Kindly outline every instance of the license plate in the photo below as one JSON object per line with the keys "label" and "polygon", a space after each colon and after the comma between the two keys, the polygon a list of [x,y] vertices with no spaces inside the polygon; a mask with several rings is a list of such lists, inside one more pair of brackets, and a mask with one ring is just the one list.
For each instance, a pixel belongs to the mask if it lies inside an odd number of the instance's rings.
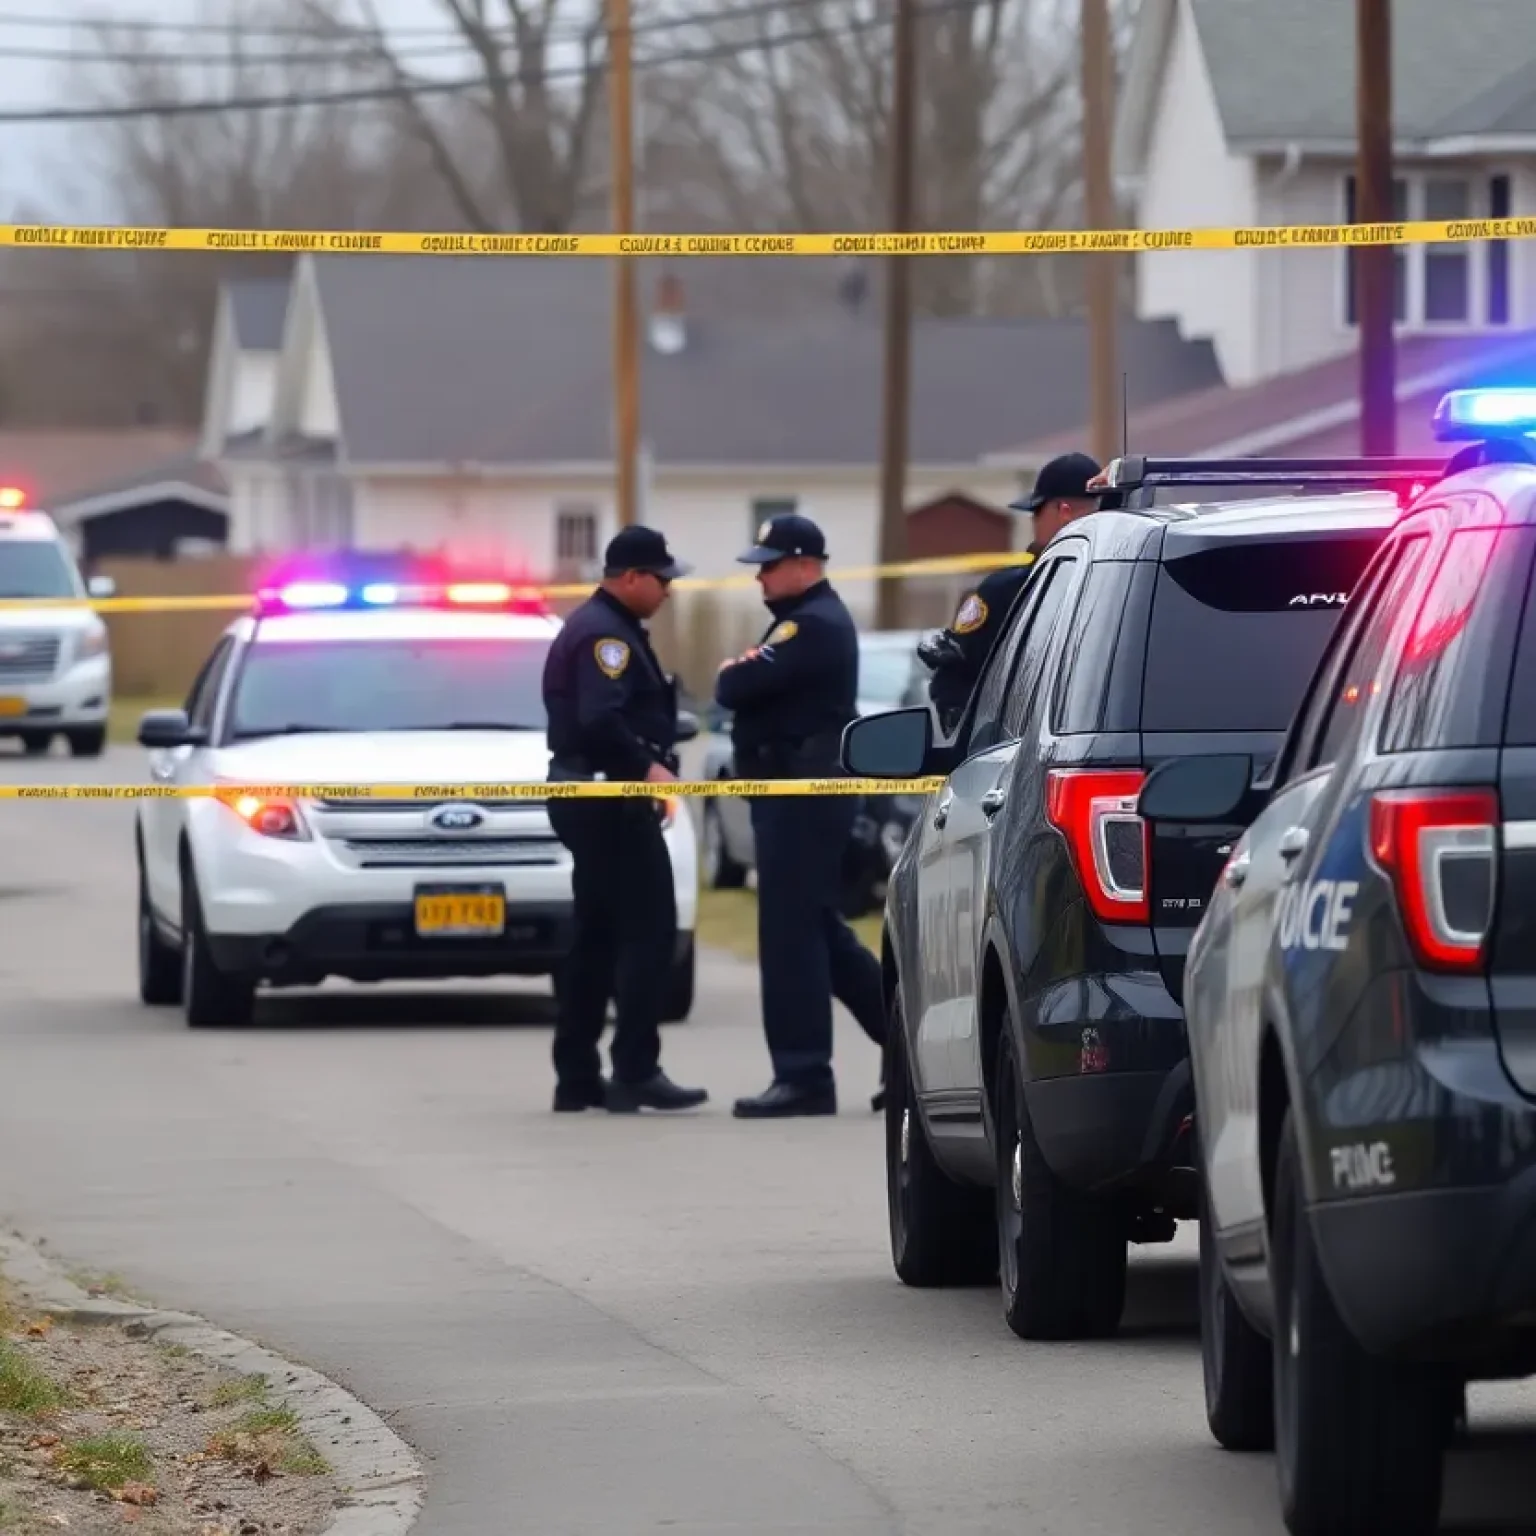
{"label": "license plate", "polygon": [[29,709],[28,702],[25,698],[17,697],[0,697],[0,717],[15,717],[27,714]]}
{"label": "license plate", "polygon": [[434,937],[473,936],[495,936],[504,933],[506,916],[505,894],[500,891],[481,888],[418,890],[415,899],[415,922],[418,935]]}

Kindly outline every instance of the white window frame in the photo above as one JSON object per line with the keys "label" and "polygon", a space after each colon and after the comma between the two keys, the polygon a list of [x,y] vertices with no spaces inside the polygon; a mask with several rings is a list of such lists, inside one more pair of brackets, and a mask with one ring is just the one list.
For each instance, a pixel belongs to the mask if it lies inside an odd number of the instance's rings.
{"label": "white window frame", "polygon": [[749,538],[755,541],[762,524],[770,518],[799,514],[801,498],[797,495],[790,493],[755,496],[749,502]]}
{"label": "white window frame", "polygon": [[[1520,323],[1516,285],[1511,278],[1509,301],[1510,313],[1503,322],[1489,320],[1489,265],[1484,244],[1470,242],[1463,247],[1469,259],[1469,317],[1457,320],[1427,320],[1424,315],[1426,288],[1425,257],[1430,247],[1419,243],[1402,247],[1406,261],[1405,317],[1397,326],[1400,333],[1463,334],[1512,333]],[[1453,180],[1468,183],[1472,194],[1468,215],[1470,219],[1489,218],[1490,188],[1494,177],[1510,174],[1505,167],[1493,165],[1475,168],[1458,165],[1394,170],[1394,181],[1406,183],[1408,221],[1424,220],[1428,182]],[[1337,264],[1335,312],[1340,330],[1349,336],[1358,333],[1358,320],[1349,319],[1349,266],[1352,252],[1345,248]],[[1354,170],[1346,170],[1338,181],[1339,222],[1349,220],[1349,185]]]}
{"label": "white window frame", "polygon": [[[589,564],[601,561],[601,520],[598,508],[595,504],[570,502],[556,504],[554,523],[554,553],[556,564],[563,565],[570,563]],[[590,553],[568,553],[563,546],[565,529],[583,522],[590,531]]]}

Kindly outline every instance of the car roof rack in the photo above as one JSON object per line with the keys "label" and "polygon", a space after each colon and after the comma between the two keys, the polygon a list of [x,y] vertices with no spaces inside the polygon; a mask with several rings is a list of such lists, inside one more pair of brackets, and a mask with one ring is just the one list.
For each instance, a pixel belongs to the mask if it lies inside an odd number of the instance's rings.
{"label": "car roof rack", "polygon": [[[1240,488],[1246,486],[1276,486],[1317,493],[1424,488],[1444,477],[1448,464],[1446,458],[1382,457],[1314,458],[1158,458],[1130,455],[1113,459],[1090,485],[1090,489],[1121,494],[1127,507],[1151,507],[1151,494],[1162,487]],[[1128,499],[1136,493],[1144,493],[1135,500]]]}

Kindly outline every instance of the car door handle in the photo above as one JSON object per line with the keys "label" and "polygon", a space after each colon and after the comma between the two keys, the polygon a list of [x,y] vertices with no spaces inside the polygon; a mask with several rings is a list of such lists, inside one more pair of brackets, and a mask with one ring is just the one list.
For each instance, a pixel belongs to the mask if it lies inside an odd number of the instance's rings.
{"label": "car door handle", "polygon": [[1222,873],[1224,882],[1229,888],[1238,889],[1245,883],[1251,862],[1251,853],[1245,851],[1229,862]]}
{"label": "car door handle", "polygon": [[1280,857],[1288,863],[1293,862],[1306,850],[1309,840],[1309,832],[1304,827],[1294,826],[1284,832],[1278,841],[1278,850]]}
{"label": "car door handle", "polygon": [[1007,796],[1007,791],[1000,788],[994,788],[983,795],[980,802],[983,813],[989,818],[995,816],[1005,803]]}
{"label": "car door handle", "polygon": [[932,825],[937,829],[942,829],[946,824],[953,798],[953,792],[947,789],[942,792],[932,818]]}

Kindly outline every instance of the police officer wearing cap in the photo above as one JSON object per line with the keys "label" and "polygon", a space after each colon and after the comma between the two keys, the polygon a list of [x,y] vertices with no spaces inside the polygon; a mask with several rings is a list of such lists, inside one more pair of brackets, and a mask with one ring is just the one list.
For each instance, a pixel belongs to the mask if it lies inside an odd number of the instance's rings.
{"label": "police officer wearing cap", "polygon": [[949,627],[922,640],[917,654],[933,671],[929,695],[946,733],[958,722],[1015,599],[1027,581],[1033,561],[1066,524],[1100,507],[1109,498],[1089,490],[1089,482],[1100,473],[1100,466],[1089,454],[1071,453],[1053,459],[1040,469],[1031,497],[1011,504],[1010,511],[1033,513],[1034,537],[1027,550],[1027,559],[989,573],[978,587],[964,596]]}
{"label": "police officer wearing cap", "polygon": [[[673,872],[663,833],[660,798],[551,799],[550,823],[573,858],[574,939],[561,986],[553,1050],[556,1112],[603,1108],[615,1113],[690,1109],[706,1101],[706,1091],[675,1085],[660,1068],[660,1030],[677,934]],[[644,624],[667,600],[671,582],[689,569],[673,558],[661,533],[635,525],[619,532],[607,547],[602,585],[570,614],[550,648],[543,679],[552,781],[627,780],[663,785],[676,780],[677,701],[675,683],[662,671]],[[610,999],[616,1006],[616,1025],[610,1048],[612,1079],[603,1082],[599,1048]]]}
{"label": "police officer wearing cap", "polygon": [[[857,796],[764,796],[750,800],[757,874],[761,1001],[774,1079],[765,1093],[735,1103],[737,1118],[764,1118],[836,1114],[837,1100],[833,1071],[833,997],[844,1004],[875,1043],[884,1043],[885,1015],[880,966],[842,917],[838,903],[841,867],[857,810]],[[854,620],[826,577],[827,547],[821,530],[808,517],[783,514],[761,525],[756,544],[738,559],[754,567],[772,621],[757,647],[722,665],[716,684],[716,701],[733,715],[733,747],[737,772],[747,779],[826,778],[838,775],[841,732],[857,716],[858,644]]]}

